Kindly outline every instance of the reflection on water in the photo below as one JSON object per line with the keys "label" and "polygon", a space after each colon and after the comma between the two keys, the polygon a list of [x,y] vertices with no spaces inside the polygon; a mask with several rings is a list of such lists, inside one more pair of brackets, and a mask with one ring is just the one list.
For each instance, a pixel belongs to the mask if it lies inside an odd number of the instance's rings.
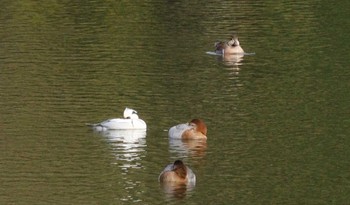
{"label": "reflection on water", "polygon": [[195,186],[196,185],[191,183],[187,184],[177,183],[172,183],[169,182],[165,183],[161,183],[160,186],[164,193],[166,198],[170,200],[177,199],[183,199],[186,197],[190,196]]}
{"label": "reflection on water", "polygon": [[[121,199],[131,201],[143,200],[141,204],[159,204],[159,185],[154,172],[169,158],[186,158],[196,166],[199,181],[206,181],[196,185],[194,197],[188,197],[188,204],[214,204],[219,197],[223,204],[290,204],[330,203],[346,204],[350,197],[344,195],[344,187],[348,187],[348,155],[349,116],[348,43],[347,26],[348,14],[345,0],[330,5],[319,1],[211,1],[202,5],[188,1],[88,1],[24,1],[3,1],[0,8],[1,64],[0,79],[0,138],[2,145],[0,156],[1,167],[0,204],[19,204],[38,199],[63,204],[117,204],[112,200]],[[189,119],[194,116],[208,119],[211,134],[208,143],[173,141],[163,138],[149,137],[150,133],[138,134],[134,132],[110,131],[101,134],[105,142],[85,137],[84,123],[110,115],[110,104],[127,105],[139,108],[154,132],[154,136],[159,136],[164,126],[176,119]],[[215,41],[233,29],[239,31],[243,49],[248,52],[257,52],[256,56],[245,55],[244,59],[236,56],[225,57],[205,55]],[[218,183],[218,176],[230,176],[222,178],[222,183]],[[240,181],[231,176],[242,176]]]}
{"label": "reflection on water", "polygon": [[123,162],[120,167],[127,172],[128,168],[142,168],[141,159],[144,156],[146,144],[146,130],[109,130],[101,133],[108,141],[112,146],[112,152],[115,156],[118,163]]}
{"label": "reflection on water", "polygon": [[120,198],[121,201],[128,201],[137,202],[141,200],[137,197],[136,197],[134,193],[136,189],[140,186],[141,182],[135,179],[130,172],[132,172],[131,169],[143,169],[144,167],[142,158],[146,157],[145,153],[146,143],[146,130],[107,130],[109,131],[100,132],[101,135],[105,137],[108,142],[111,146],[112,153],[115,157],[116,161],[115,162],[116,165],[121,168],[122,172],[122,177],[120,178],[120,182],[123,187],[124,192]]}
{"label": "reflection on water", "polygon": [[206,140],[188,140],[174,139],[170,139],[169,137],[169,149],[170,153],[175,157],[173,158],[180,158],[180,159],[189,157],[193,157],[202,158],[205,156],[207,148],[207,144]]}
{"label": "reflection on water", "polygon": [[239,71],[239,66],[242,65],[241,61],[243,60],[244,54],[230,54],[226,55],[217,57],[219,58],[217,59],[222,60],[225,65],[228,66],[232,67],[232,71],[233,70]]}
{"label": "reflection on water", "polygon": [[233,80],[234,85],[235,87],[239,87],[243,86],[241,81],[239,79],[239,75],[241,70],[240,66],[244,65],[243,64],[243,60],[244,56],[249,55],[253,55],[256,53],[249,53],[235,54],[221,55],[217,54],[214,52],[206,52],[207,54],[215,56],[217,61],[221,64],[223,64],[225,70],[229,71],[229,79]]}
{"label": "reflection on water", "polygon": [[225,65],[225,70],[229,71],[229,79],[233,80],[234,84],[235,87],[239,87],[244,86],[239,78],[239,76],[241,71],[241,67],[244,65],[243,62],[245,55],[247,59],[247,57],[255,55],[255,53],[244,53],[240,54],[217,55],[217,60],[224,65]]}

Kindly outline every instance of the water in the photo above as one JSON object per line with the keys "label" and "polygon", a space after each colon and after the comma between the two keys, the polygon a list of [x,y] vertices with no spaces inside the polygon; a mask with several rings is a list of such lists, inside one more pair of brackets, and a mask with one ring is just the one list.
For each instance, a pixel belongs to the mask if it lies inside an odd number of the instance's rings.
{"label": "water", "polygon": [[[350,200],[349,151],[349,72],[348,68],[349,14],[345,11],[349,6],[347,1],[330,2],[324,1],[295,2],[291,3],[271,2],[222,1],[205,3],[190,1],[162,1],[151,0],[140,2],[106,2],[98,1],[78,2],[3,1],[0,13],[0,154],[0,203],[5,204],[161,204],[167,203],[208,204],[346,204]],[[113,117],[121,117],[125,106],[136,109],[148,126],[147,133],[121,132],[103,134],[90,131],[84,124],[98,122]],[[179,187],[173,191],[160,186],[156,178],[166,165],[180,158],[197,174],[197,185],[192,189]],[[208,142],[193,142],[169,141],[167,131],[172,125],[201,117],[208,125]],[[255,54],[231,59],[205,54],[213,50],[214,41],[226,39],[233,30],[238,32],[241,45],[246,52]]]}

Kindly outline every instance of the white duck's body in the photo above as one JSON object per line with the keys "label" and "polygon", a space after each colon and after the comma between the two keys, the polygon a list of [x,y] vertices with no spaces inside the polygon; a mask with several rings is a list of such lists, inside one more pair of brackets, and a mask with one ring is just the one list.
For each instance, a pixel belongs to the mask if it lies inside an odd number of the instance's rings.
{"label": "white duck's body", "polygon": [[139,118],[136,111],[132,109],[128,108],[125,108],[124,113],[124,118],[115,118],[106,120],[100,123],[94,124],[91,126],[97,131],[116,130],[124,130],[143,129],[147,129],[147,125],[146,124],[143,120]]}
{"label": "white duck's body", "polygon": [[120,130],[137,129],[145,129],[147,128],[146,124],[143,120],[139,119],[126,119],[117,118],[113,119],[110,119],[94,125],[93,127],[96,129],[100,129],[101,131],[106,130],[117,130],[122,129]]}

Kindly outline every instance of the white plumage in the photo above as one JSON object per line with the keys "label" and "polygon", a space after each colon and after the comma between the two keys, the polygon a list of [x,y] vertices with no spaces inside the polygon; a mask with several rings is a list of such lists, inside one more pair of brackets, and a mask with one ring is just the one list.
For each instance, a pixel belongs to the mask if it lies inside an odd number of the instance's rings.
{"label": "white plumage", "polygon": [[138,117],[136,110],[131,109],[129,108],[125,108],[124,113],[124,118],[117,118],[109,119],[99,123],[91,125],[96,131],[117,130],[119,130],[119,129],[123,130],[142,129],[147,129],[147,125],[146,124],[143,120]]}

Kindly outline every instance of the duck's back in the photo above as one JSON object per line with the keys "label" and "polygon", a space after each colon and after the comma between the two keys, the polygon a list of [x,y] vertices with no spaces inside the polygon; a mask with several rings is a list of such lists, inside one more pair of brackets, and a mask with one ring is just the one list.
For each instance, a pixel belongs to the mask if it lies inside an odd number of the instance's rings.
{"label": "duck's back", "polygon": [[239,46],[227,46],[224,51],[225,54],[243,54],[244,52],[244,50],[240,47],[242,46],[237,45]]}
{"label": "duck's back", "polygon": [[188,183],[193,184],[197,183],[196,182],[196,177],[194,173],[191,169],[187,167],[187,177]]}
{"label": "duck's back", "polygon": [[169,129],[169,133],[168,134],[170,138],[175,139],[181,139],[184,132],[185,131],[192,128],[193,127],[188,124],[189,123],[183,123],[185,124],[180,124],[172,127]]}
{"label": "duck's back", "polygon": [[146,125],[144,121],[140,119],[128,119],[114,118],[116,119],[111,119],[104,121],[97,125],[95,126],[100,126],[106,129],[116,130],[119,129],[146,129]]}
{"label": "duck's back", "polygon": [[176,175],[176,173],[172,171],[167,171],[169,172],[164,172],[161,176],[160,174],[159,181],[162,182],[185,182],[185,179],[181,179],[180,177]]}

